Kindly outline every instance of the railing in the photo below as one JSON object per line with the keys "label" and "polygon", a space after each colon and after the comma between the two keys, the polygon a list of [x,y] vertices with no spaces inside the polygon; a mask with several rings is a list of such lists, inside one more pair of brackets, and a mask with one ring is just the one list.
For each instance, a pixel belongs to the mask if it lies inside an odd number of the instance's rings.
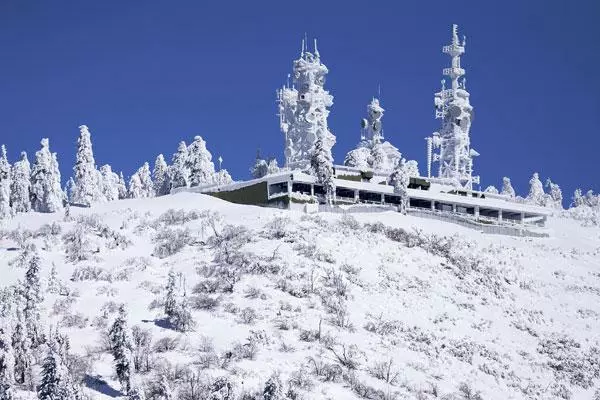
{"label": "railing", "polygon": [[465,74],[465,69],[464,69],[457,67],[452,67],[448,68],[444,68],[443,71],[443,75],[449,76],[454,75],[456,75],[461,76]]}

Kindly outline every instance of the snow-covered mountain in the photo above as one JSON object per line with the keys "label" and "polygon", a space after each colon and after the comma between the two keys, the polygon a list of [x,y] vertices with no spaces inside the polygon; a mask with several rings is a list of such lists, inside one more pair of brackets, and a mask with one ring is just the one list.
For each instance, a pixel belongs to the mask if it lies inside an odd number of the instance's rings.
{"label": "snow-covered mountain", "polygon": [[[199,194],[181,193],[154,198],[121,200],[85,208],[70,207],[69,215],[26,213],[6,221],[0,233],[0,275],[2,324],[8,332],[15,326],[13,286],[20,287],[28,268],[25,261],[36,252],[40,258],[41,294],[40,325],[44,333],[58,330],[70,338],[69,371],[90,399],[118,398],[126,395],[116,375],[110,330],[119,314],[119,305],[125,305],[132,387],[144,389],[147,399],[159,399],[160,387],[170,386],[172,399],[557,399],[599,399],[600,376],[600,227],[584,227],[576,220],[552,217],[548,222],[551,237],[536,239],[484,234],[450,223],[408,216],[395,212],[309,215],[290,211],[237,205]],[[32,353],[32,377],[23,385],[13,384],[17,398],[36,398],[32,388],[39,384],[48,345],[40,344]],[[171,318],[167,318],[165,301],[172,302]]]}

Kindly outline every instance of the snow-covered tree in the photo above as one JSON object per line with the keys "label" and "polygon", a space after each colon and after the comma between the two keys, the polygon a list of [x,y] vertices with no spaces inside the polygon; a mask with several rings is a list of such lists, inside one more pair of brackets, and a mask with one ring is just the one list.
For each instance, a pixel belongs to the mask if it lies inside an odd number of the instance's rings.
{"label": "snow-covered tree", "polygon": [[130,179],[129,187],[130,197],[133,198],[146,198],[153,197],[154,193],[154,187],[152,181],[149,165],[146,161]]}
{"label": "snow-covered tree", "polygon": [[387,155],[381,143],[377,143],[373,145],[371,150],[370,163],[373,169],[377,171],[386,170],[388,166],[387,163],[388,162]]}
{"label": "snow-covered tree", "polygon": [[37,389],[38,397],[39,400],[77,400],[81,397],[78,388],[74,383],[70,372],[61,353],[64,349],[60,349],[60,345],[51,334],[49,342],[47,355],[43,362],[42,369],[41,381]]}
{"label": "snow-covered tree", "polygon": [[33,255],[29,260],[29,264],[25,273],[25,279],[22,285],[21,293],[24,301],[23,314],[25,321],[27,333],[29,339],[32,346],[36,347],[44,342],[41,324],[40,308],[43,298],[40,281],[40,269],[41,259],[35,251]]}
{"label": "snow-covered tree", "polygon": [[10,200],[11,176],[11,167],[8,161],[6,152],[6,148],[3,144],[0,148],[0,220],[10,217],[12,213],[11,211]]}
{"label": "snow-covered tree", "polygon": [[561,188],[556,183],[552,182],[549,177],[546,182],[546,186],[549,190],[549,195],[548,202],[547,206],[558,209],[562,209],[563,207],[562,205],[563,197]]}
{"label": "snow-covered tree", "polygon": [[156,392],[154,394],[154,398],[157,400],[174,400],[174,395],[168,380],[165,374],[161,374],[159,381],[156,388]]}
{"label": "snow-covered tree", "polygon": [[157,196],[162,196],[170,193],[170,185],[168,173],[168,167],[165,161],[163,154],[159,154],[155,160],[152,178],[154,183],[154,191]]}
{"label": "snow-covered tree", "polygon": [[526,199],[528,203],[536,205],[543,206],[544,202],[544,192],[543,185],[539,178],[539,173],[535,172],[529,182],[530,188],[529,193]]}
{"label": "snow-covered tree", "polygon": [[371,157],[371,152],[369,148],[364,146],[360,146],[347,153],[344,161],[344,165],[357,168],[364,171],[364,170],[371,169],[370,161]]}
{"label": "snow-covered tree", "polygon": [[491,185],[484,190],[485,193],[495,194],[499,194],[499,192],[497,188],[495,186]]}
{"label": "snow-covered tree", "polygon": [[[0,326],[0,385],[5,384],[11,385],[14,381],[14,368],[15,362],[13,354],[12,341],[9,332],[8,320],[3,321],[4,326]],[[2,399],[1,393],[0,395],[0,400]]]}
{"label": "snow-covered tree", "polygon": [[42,148],[36,152],[34,163],[31,170],[31,204],[34,211],[49,213],[56,212],[62,209],[64,195],[60,183],[60,173],[58,169],[58,162],[55,154],[51,153],[49,147],[49,140],[45,138],[41,140]]}
{"label": "snow-covered tree", "polygon": [[73,168],[74,176],[74,184],[71,194],[71,202],[78,205],[89,206],[94,203],[105,200],[102,187],[99,183],[101,181],[100,174],[96,167],[92,146],[91,135],[86,125],[79,126],[80,134],[78,141],[75,164]]}
{"label": "snow-covered tree", "polygon": [[188,153],[188,148],[185,142],[181,141],[179,144],[177,152],[173,154],[171,166],[169,168],[169,179],[171,183],[171,188],[188,187],[189,185],[190,172],[187,165]]}
{"label": "snow-covered tree", "polygon": [[333,159],[330,148],[326,147],[320,138],[316,141],[312,150],[311,159],[311,168],[313,173],[316,177],[318,182],[323,186],[326,196],[327,203],[331,205],[333,202],[336,188],[335,187],[333,165]]}
{"label": "snow-covered tree", "polygon": [[193,330],[195,323],[193,319],[191,314],[189,302],[186,295],[185,290],[182,296],[176,303],[175,309],[169,319],[171,326],[176,330],[180,332],[187,332]]}
{"label": "snow-covered tree", "polygon": [[119,199],[119,175],[112,171],[111,165],[106,164],[100,168],[100,172],[102,179],[102,195],[106,201],[113,201]]}
{"label": "snow-covered tree", "polygon": [[128,393],[131,388],[131,340],[128,332],[126,311],[124,306],[122,305],[119,310],[119,314],[113,324],[109,332],[109,337],[111,350],[115,363],[116,375],[124,391]]}
{"label": "snow-covered tree", "polygon": [[227,185],[233,182],[233,181],[230,175],[226,169],[222,169],[218,171],[215,174],[214,181],[215,179],[215,184],[222,186],[223,185]]}
{"label": "snow-covered tree", "polygon": [[123,174],[121,171],[119,175],[118,188],[118,196],[119,200],[125,199],[128,198],[128,191]]}
{"label": "snow-covered tree", "polygon": [[262,159],[258,154],[254,164],[250,169],[250,172],[253,178],[258,179],[263,177],[267,175],[268,173],[268,165],[267,161],[263,159]]}
{"label": "snow-covered tree", "polygon": [[516,194],[515,191],[512,186],[510,178],[506,177],[503,177],[503,183],[501,193],[503,195],[505,195],[511,198],[515,198]]}
{"label": "snow-covered tree", "polygon": [[14,379],[16,383],[23,385],[31,382],[32,372],[32,358],[30,342],[29,342],[22,317],[21,312],[17,309],[17,316],[12,334],[12,344],[14,360]]}
{"label": "snow-covered tree", "polygon": [[200,186],[214,183],[215,177],[215,168],[213,163],[211,154],[206,147],[206,143],[201,136],[196,136],[188,148],[187,164],[187,168],[190,172],[190,179],[189,177],[190,186]]}
{"label": "snow-covered tree", "polygon": [[128,391],[127,396],[127,400],[145,400],[145,395],[143,390],[140,386],[136,385],[135,385]]}
{"label": "snow-covered tree", "polygon": [[21,159],[13,164],[11,172],[11,187],[10,200],[11,206],[14,212],[19,213],[27,212],[31,210],[30,194],[31,184],[30,178],[31,172],[30,164],[26,152],[21,152]]}
{"label": "snow-covered tree", "polygon": [[283,400],[287,397],[284,395],[283,386],[281,381],[277,375],[272,375],[267,381],[265,385],[263,392],[263,400]]}
{"label": "snow-covered tree", "polygon": [[174,271],[170,269],[168,277],[166,288],[166,294],[164,302],[164,312],[167,317],[170,317],[175,311],[177,301],[176,294],[177,289],[176,286],[176,275]]}
{"label": "snow-covered tree", "polygon": [[577,188],[574,193],[572,200],[572,206],[575,207],[579,207],[585,205],[585,200],[582,194],[582,190],[579,188]]}
{"label": "snow-covered tree", "polygon": [[405,166],[406,171],[410,178],[411,177],[419,177],[420,175],[418,164],[419,163],[415,160],[410,160],[406,161]]}
{"label": "snow-covered tree", "polygon": [[271,158],[268,162],[267,172],[270,176],[270,174],[275,174],[281,171],[276,158]]}
{"label": "snow-covered tree", "polygon": [[410,182],[410,177],[406,165],[406,161],[403,159],[401,159],[394,170],[389,179],[390,181],[390,185],[394,187],[394,193],[398,194],[401,198],[400,207],[400,212],[406,215],[408,204],[408,186]]}

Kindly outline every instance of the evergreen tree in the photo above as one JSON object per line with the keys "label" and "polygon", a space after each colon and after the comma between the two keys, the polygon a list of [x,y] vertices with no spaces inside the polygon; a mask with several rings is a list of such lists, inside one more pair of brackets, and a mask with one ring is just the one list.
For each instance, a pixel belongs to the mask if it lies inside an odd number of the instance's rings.
{"label": "evergreen tree", "polygon": [[270,175],[271,174],[275,174],[279,172],[280,172],[280,168],[278,164],[277,159],[273,158],[271,158],[268,163],[267,169],[267,173]]}
{"label": "evergreen tree", "polygon": [[535,172],[529,182],[530,186],[529,194],[526,199],[527,202],[535,205],[542,206],[544,205],[544,192],[543,185],[539,178],[539,173]]}
{"label": "evergreen tree", "polygon": [[261,178],[265,176],[269,173],[268,170],[268,165],[266,160],[260,158],[260,157],[257,153],[257,157],[254,164],[250,169],[250,172],[253,178],[257,179]]}
{"label": "evergreen tree", "polygon": [[12,335],[12,344],[14,360],[14,379],[17,384],[23,385],[31,381],[31,375],[32,357],[30,349],[30,343],[27,337],[24,324],[21,316],[21,312],[17,310],[17,316]]}
{"label": "evergreen tree", "polygon": [[190,172],[187,166],[188,150],[186,143],[184,141],[180,141],[177,152],[173,154],[172,163],[169,169],[169,179],[171,183],[171,188],[188,187],[189,185],[189,178]]}
{"label": "evergreen tree", "polygon": [[146,161],[130,179],[129,189],[131,198],[146,198],[153,197],[154,193],[154,189],[153,184],[151,179],[151,175],[148,163]]}
{"label": "evergreen tree", "polygon": [[563,199],[562,191],[560,187],[548,178],[546,182],[546,186],[549,190],[549,204],[547,206],[558,209],[563,209],[562,203]]}
{"label": "evergreen tree", "polygon": [[31,172],[30,164],[26,152],[21,152],[21,159],[13,164],[11,175],[11,189],[10,200],[13,211],[17,213],[27,212],[31,210],[30,196],[31,184],[30,178]]}
{"label": "evergreen tree", "polygon": [[175,272],[171,269],[168,275],[168,279],[166,289],[166,295],[164,303],[164,311],[166,316],[170,317],[174,314],[176,307],[177,300],[176,297],[176,277]]}
{"label": "evergreen tree", "polygon": [[170,193],[170,184],[168,174],[168,167],[165,161],[163,154],[159,154],[156,159],[154,165],[153,173],[154,189],[156,196],[162,196]]}
{"label": "evergreen tree", "polygon": [[333,174],[333,160],[330,149],[324,145],[323,141],[320,137],[316,142],[312,150],[311,159],[311,168],[319,183],[323,186],[326,196],[326,202],[331,205],[333,201],[335,193],[335,184]]}
{"label": "evergreen tree", "polygon": [[195,323],[193,320],[189,304],[185,291],[184,292],[182,298],[177,303],[174,311],[169,318],[169,322],[175,330],[182,332],[187,332],[193,330]]}
{"label": "evergreen tree", "polygon": [[371,150],[370,163],[375,171],[386,170],[388,166],[387,163],[387,155],[383,148],[383,144],[378,143],[373,146]]}
{"label": "evergreen tree", "polygon": [[405,164],[406,171],[409,177],[419,177],[420,175],[418,164],[419,163],[415,160],[407,160]]}
{"label": "evergreen tree", "polygon": [[218,185],[227,185],[233,182],[233,181],[230,175],[226,169],[222,169],[215,173],[215,183]]}
{"label": "evergreen tree", "polygon": [[[8,326],[0,327],[0,385],[5,384],[11,385],[14,381],[14,368],[15,362],[13,353],[12,342],[9,332]],[[0,400],[3,398],[0,394]]]}
{"label": "evergreen tree", "polygon": [[126,311],[124,306],[120,306],[119,313],[109,332],[109,336],[112,354],[115,362],[116,373],[123,390],[128,393],[131,388],[131,344],[126,319]]}
{"label": "evergreen tree", "polygon": [[38,397],[39,400],[76,400],[80,397],[78,388],[73,382],[70,371],[65,364],[64,360],[61,356],[61,351],[60,347],[51,334],[51,338],[49,341],[48,352],[42,366],[42,371],[41,382],[37,389]]}
{"label": "evergreen tree", "polygon": [[579,188],[577,188],[574,193],[572,200],[572,205],[573,207],[577,207],[584,206],[585,204],[585,200],[582,194],[582,190]]}
{"label": "evergreen tree", "polygon": [[142,388],[136,385],[129,390],[127,394],[127,399],[130,400],[145,400],[145,396],[144,392]]}
{"label": "evergreen tree", "polygon": [[73,170],[74,174],[74,184],[71,195],[71,200],[73,203],[89,207],[93,203],[105,200],[100,183],[100,174],[96,167],[92,146],[91,137],[90,133],[86,125],[79,126],[80,134],[77,147],[76,160]]}
{"label": "evergreen tree", "polygon": [[0,220],[10,217],[12,215],[10,203],[11,173],[11,167],[8,161],[6,152],[6,148],[3,144],[0,148]]}
{"label": "evergreen tree", "polygon": [[112,171],[111,165],[104,165],[100,168],[100,172],[102,179],[102,192],[103,198],[107,201],[113,201],[119,199],[119,175]]}
{"label": "evergreen tree", "polygon": [[499,194],[499,192],[497,188],[495,186],[491,185],[484,190],[485,193],[495,194]]}
{"label": "evergreen tree", "polygon": [[503,184],[501,192],[502,195],[505,195],[511,198],[515,198],[516,196],[515,190],[513,189],[510,178],[506,177],[503,177]]}
{"label": "evergreen tree", "polygon": [[34,211],[49,213],[56,212],[62,209],[63,193],[60,184],[60,174],[58,170],[58,162],[55,155],[51,154],[49,148],[49,140],[45,137],[41,142],[42,147],[36,154],[35,160],[31,172],[31,204]]}
{"label": "evergreen tree", "polygon": [[278,376],[273,374],[267,381],[265,385],[263,392],[263,400],[284,400],[285,398],[283,391],[283,386]]}
{"label": "evergreen tree", "polygon": [[40,323],[41,319],[40,314],[40,306],[43,300],[40,282],[40,267],[41,261],[37,253],[34,253],[29,262],[25,275],[25,280],[23,284],[22,293],[24,301],[23,315],[25,319],[26,328],[29,339],[33,347],[36,347],[43,342],[43,335],[41,331]]}
{"label": "evergreen tree", "polygon": [[405,159],[401,159],[398,163],[396,167],[390,177],[390,185],[394,187],[394,193],[400,195],[400,212],[406,215],[408,204],[408,193],[407,189],[410,182],[410,177],[407,170],[406,163]]}
{"label": "evergreen tree", "polygon": [[128,191],[123,174],[121,171],[119,175],[118,188],[118,199],[120,200],[128,198]]}
{"label": "evergreen tree", "polygon": [[196,136],[192,144],[188,147],[187,168],[190,172],[190,186],[200,186],[212,184],[215,180],[215,170],[211,154],[206,147],[206,143],[201,136]]}

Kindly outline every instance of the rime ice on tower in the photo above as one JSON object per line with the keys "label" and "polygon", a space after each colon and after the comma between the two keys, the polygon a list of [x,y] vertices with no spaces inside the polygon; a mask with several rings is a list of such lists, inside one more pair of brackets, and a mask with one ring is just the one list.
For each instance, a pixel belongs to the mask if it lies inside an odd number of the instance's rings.
{"label": "rime ice on tower", "polygon": [[[473,108],[469,102],[470,95],[466,89],[465,70],[461,68],[460,57],[465,52],[466,38],[460,43],[457,32],[457,25],[453,25],[452,32],[452,44],[443,47],[443,52],[451,57],[451,67],[443,69],[443,74],[450,79],[452,85],[450,89],[445,89],[445,80],[442,80],[442,90],[435,94],[435,101],[436,119],[442,119],[441,129],[431,137],[427,138],[428,162],[428,176],[431,177],[431,163],[435,161],[439,162],[439,168],[438,177],[450,180],[467,189],[472,189],[473,183],[479,183],[479,176],[472,176],[473,168],[473,157],[480,155],[470,147],[470,129],[473,118]],[[433,154],[434,149],[439,149],[439,153]]]}
{"label": "rime ice on tower", "polygon": [[401,154],[396,147],[384,139],[382,124],[382,118],[385,110],[381,106],[378,98],[373,98],[371,102],[367,105],[367,118],[363,118],[361,122],[361,140],[357,147],[348,153],[345,159],[344,164],[351,167],[355,167],[361,169],[372,169],[383,172],[391,172],[399,161],[401,157]]}
{"label": "rime ice on tower", "polygon": [[309,52],[306,48],[306,43],[303,39],[300,58],[293,62],[293,87],[287,85],[278,90],[279,115],[281,129],[285,136],[285,167],[292,169],[307,169],[310,165],[310,152],[318,138],[322,138],[325,146],[330,150],[335,143],[336,138],[328,129],[327,118],[329,114],[328,108],[333,104],[333,96],[323,88],[328,70],[321,62],[315,39],[314,52]]}

